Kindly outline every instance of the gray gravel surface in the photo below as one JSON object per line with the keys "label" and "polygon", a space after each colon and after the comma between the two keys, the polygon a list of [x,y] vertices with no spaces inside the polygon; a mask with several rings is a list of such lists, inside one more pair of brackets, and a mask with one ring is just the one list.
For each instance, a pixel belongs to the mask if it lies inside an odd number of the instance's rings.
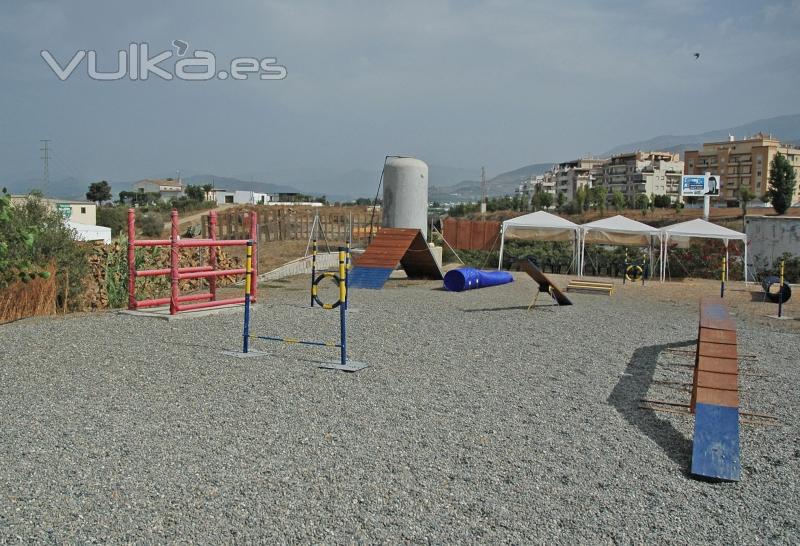
{"label": "gray gravel surface", "polygon": [[[308,542],[717,543],[800,543],[800,443],[798,439],[798,336],[739,322],[740,352],[758,354],[758,361],[742,361],[742,407],[780,417],[781,427],[742,426],[743,481],[735,484],[697,481],[688,476],[693,422],[689,417],[638,409],[640,397],[688,402],[688,391],[663,381],[690,382],[689,358],[667,348],[691,348],[697,332],[697,307],[642,301],[629,286],[614,296],[574,295],[574,307],[542,307],[526,312],[534,283],[519,275],[514,284],[456,294],[439,290],[439,283],[395,283],[382,291],[354,290],[350,326],[351,356],[371,366],[355,375],[318,369],[314,362],[336,357],[335,350],[261,343],[273,356],[259,359],[226,358],[219,351],[240,347],[241,322],[238,314],[168,322],[109,313],[23,321],[0,327],[0,542]],[[336,340],[337,313],[308,308],[304,279],[275,287],[253,315],[257,334]]]}

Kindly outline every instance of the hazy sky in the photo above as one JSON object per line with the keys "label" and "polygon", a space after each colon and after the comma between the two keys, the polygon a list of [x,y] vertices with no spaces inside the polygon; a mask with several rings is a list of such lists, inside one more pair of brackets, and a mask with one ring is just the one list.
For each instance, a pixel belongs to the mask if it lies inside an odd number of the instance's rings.
{"label": "hazy sky", "polygon": [[[233,175],[268,173],[276,184],[297,173],[379,169],[386,154],[410,154],[436,165],[475,168],[485,164],[490,175],[534,162],[561,161],[589,153],[602,153],[615,145],[667,133],[696,133],[778,115],[797,113],[800,78],[800,1],[527,1],[251,1],[132,2],[3,0],[0,9],[0,178],[40,175],[39,139],[52,139],[54,175],[128,181],[177,171]],[[95,50],[100,71],[115,71],[118,51],[146,41],[152,54],[171,50],[174,38],[189,43],[188,56],[196,49],[213,51],[220,71],[235,57],[274,58],[289,71],[285,81],[263,81],[252,75],[247,80],[165,81],[152,75],[148,81],[93,81],[87,77],[88,59],[83,59],[69,79],[60,81],[39,54],[47,49],[63,67],[78,50]],[[171,72],[177,56],[160,65]]]}

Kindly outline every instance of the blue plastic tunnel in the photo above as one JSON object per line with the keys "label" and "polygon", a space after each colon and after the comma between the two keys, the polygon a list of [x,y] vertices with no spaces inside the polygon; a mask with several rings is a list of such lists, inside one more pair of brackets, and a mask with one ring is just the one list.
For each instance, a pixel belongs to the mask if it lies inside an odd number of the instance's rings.
{"label": "blue plastic tunnel", "polygon": [[468,290],[500,285],[513,282],[513,278],[510,273],[503,271],[482,271],[472,268],[459,268],[449,271],[444,277],[444,285],[447,290],[457,292]]}

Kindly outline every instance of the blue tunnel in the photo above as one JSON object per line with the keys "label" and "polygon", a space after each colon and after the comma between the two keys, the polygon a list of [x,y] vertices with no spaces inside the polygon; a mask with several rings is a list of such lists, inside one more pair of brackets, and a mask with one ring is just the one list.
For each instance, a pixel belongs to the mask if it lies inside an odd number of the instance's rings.
{"label": "blue tunnel", "polygon": [[482,271],[472,268],[459,268],[449,271],[444,277],[444,285],[447,290],[457,292],[468,290],[500,285],[513,282],[513,278],[510,273],[503,271]]}

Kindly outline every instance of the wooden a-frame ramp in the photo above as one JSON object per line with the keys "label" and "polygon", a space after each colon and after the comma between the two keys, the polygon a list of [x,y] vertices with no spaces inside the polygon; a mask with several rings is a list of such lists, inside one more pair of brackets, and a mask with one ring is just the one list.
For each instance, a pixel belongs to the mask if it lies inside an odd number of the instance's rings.
{"label": "wooden a-frame ramp", "polygon": [[362,255],[354,259],[354,268],[348,276],[348,287],[355,288],[381,289],[399,263],[404,269],[409,279],[443,280],[443,273],[432,252],[419,229],[403,228],[382,228]]}

